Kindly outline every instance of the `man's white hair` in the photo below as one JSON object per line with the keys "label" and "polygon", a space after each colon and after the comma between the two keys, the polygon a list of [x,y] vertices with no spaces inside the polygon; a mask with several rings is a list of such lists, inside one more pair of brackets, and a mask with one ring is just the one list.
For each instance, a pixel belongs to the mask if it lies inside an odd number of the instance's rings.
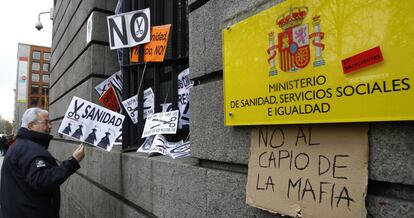
{"label": "man's white hair", "polygon": [[31,108],[27,109],[23,115],[22,120],[22,125],[20,126],[27,128],[29,124],[37,121],[40,114],[44,114],[46,115],[50,114],[46,110],[35,107],[36,108]]}

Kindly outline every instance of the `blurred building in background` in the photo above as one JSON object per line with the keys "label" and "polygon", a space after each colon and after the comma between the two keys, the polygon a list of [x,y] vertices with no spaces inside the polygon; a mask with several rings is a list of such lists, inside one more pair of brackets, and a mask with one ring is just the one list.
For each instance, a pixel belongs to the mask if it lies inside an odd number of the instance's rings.
{"label": "blurred building in background", "polygon": [[47,111],[49,107],[49,77],[50,59],[51,55],[49,47],[46,47],[19,43],[18,48],[17,57],[18,61],[16,78],[14,124],[13,125],[15,131],[21,126],[21,116],[27,108],[34,107],[45,108]]}

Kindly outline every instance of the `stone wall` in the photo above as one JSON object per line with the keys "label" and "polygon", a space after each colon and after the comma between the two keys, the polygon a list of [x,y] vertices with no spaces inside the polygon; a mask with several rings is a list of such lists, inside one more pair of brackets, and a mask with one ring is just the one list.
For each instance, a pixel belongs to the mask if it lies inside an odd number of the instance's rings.
{"label": "stone wall", "polygon": [[[81,164],[82,168],[62,185],[62,217],[270,217],[280,217],[249,206],[245,202],[245,190],[250,141],[250,127],[224,127],[223,121],[222,41],[221,30],[227,26],[244,19],[278,3],[278,1],[250,0],[188,0],[191,11],[189,15],[189,54],[191,78],[199,83],[191,91],[191,121],[190,132],[192,157],[176,160],[160,156],[149,158],[145,155],[134,153],[121,153],[117,147],[110,153],[91,147],[86,147],[86,157]],[[116,0],[56,0],[52,49],[50,105],[51,118],[54,122],[53,133],[55,137],[49,148],[58,160],[63,160],[71,155],[77,143],[59,136],[57,129],[72,97],[77,96],[96,103],[99,98],[93,87],[119,69],[114,51],[109,50],[106,21],[106,16],[112,15],[116,4]],[[370,217],[414,217],[414,122],[387,122],[385,123],[370,123],[369,138],[370,153],[369,160],[369,179],[367,200],[367,209]],[[94,11],[92,41],[86,44],[86,20]]]}

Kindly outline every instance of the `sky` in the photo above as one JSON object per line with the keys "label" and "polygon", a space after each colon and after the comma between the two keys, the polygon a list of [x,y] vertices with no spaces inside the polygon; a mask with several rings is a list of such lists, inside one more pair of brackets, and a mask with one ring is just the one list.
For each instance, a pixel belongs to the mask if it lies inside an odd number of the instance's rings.
{"label": "sky", "polygon": [[0,50],[0,113],[1,117],[12,122],[13,120],[15,95],[14,90],[16,85],[17,63],[17,53],[18,43],[30,44],[50,47],[52,38],[52,26],[53,22],[48,14],[41,15],[40,19],[43,25],[43,29],[39,32],[35,27],[36,23],[40,12],[50,11],[53,6],[53,0],[2,0],[0,3],[0,8],[2,8],[2,12],[0,13],[1,25],[0,37],[2,44]]}

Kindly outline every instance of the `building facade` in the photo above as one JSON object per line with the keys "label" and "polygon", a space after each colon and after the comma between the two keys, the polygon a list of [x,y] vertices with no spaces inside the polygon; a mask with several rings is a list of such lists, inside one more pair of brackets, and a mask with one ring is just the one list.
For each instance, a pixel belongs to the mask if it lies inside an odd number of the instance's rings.
{"label": "building facade", "polygon": [[[116,146],[110,153],[95,147],[86,147],[86,156],[79,171],[61,186],[62,194],[61,217],[282,217],[246,204],[246,182],[249,156],[251,127],[231,127],[223,125],[223,90],[222,29],[279,3],[281,1],[255,0],[237,0],[223,1],[219,0],[125,1],[125,8],[133,10],[150,7],[154,25],[172,23],[173,28],[165,63],[161,65],[127,65],[128,53],[119,54],[109,48],[107,24],[107,16],[113,15],[117,4],[117,0],[63,0],[54,2],[54,18],[51,61],[50,104],[50,117],[53,122],[53,139],[49,148],[58,160],[65,160],[79,143],[58,134],[57,130],[73,95],[98,104],[99,96],[94,87],[120,69],[124,71],[124,97],[128,97],[151,86],[159,97],[158,102],[178,102],[172,91],[177,73],[189,66],[191,79],[196,83],[191,92],[191,116],[189,128],[172,140],[191,138],[191,157],[174,160],[165,156],[149,156],[134,152],[139,141],[138,136],[141,130],[126,119],[123,131],[123,146]],[[410,122],[369,122],[369,140],[368,187],[366,201],[368,217],[414,217],[414,123]],[[150,73],[146,73],[142,88],[138,90],[142,71],[147,67]],[[92,19],[91,39],[87,41],[88,18]]]}
{"label": "building facade", "polygon": [[20,126],[21,119],[22,115],[27,108],[36,107],[48,109],[49,89],[49,70],[51,53],[49,47],[39,46],[20,43],[18,45],[18,61],[16,82],[15,97],[14,129],[17,130]]}

